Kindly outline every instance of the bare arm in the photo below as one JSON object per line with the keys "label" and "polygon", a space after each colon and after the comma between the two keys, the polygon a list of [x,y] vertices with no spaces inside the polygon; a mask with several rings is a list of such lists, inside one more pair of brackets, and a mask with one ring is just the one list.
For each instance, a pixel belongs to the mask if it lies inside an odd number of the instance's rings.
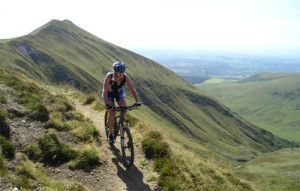
{"label": "bare arm", "polygon": [[133,96],[136,102],[139,102],[138,95],[136,90],[134,86],[132,81],[128,75],[126,75],[126,83],[129,90]]}
{"label": "bare arm", "polygon": [[110,78],[109,77],[110,73],[108,73],[105,78],[104,80],[102,92],[102,98],[105,104],[108,104],[108,96],[107,98],[108,92]]}

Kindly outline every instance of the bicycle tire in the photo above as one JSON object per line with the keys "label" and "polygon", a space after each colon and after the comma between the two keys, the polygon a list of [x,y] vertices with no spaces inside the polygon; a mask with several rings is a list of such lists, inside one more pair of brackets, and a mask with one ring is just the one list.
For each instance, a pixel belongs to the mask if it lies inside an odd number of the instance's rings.
{"label": "bicycle tire", "polygon": [[107,141],[108,139],[109,133],[109,129],[107,121],[108,113],[108,111],[105,112],[104,121],[104,127],[106,135]]}
{"label": "bicycle tire", "polygon": [[[134,147],[131,133],[128,125],[125,125],[123,129],[123,132],[121,132],[121,137],[120,135],[121,143],[121,148],[123,160],[123,163],[125,167],[131,167],[133,165],[134,161]],[[124,142],[122,142],[122,139],[124,139]]]}

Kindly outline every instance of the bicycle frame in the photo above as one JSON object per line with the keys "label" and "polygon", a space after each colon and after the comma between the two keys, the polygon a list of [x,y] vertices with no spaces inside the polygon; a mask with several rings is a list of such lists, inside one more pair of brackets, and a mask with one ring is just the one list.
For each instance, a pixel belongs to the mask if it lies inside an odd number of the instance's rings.
{"label": "bicycle frame", "polygon": [[[124,127],[123,121],[124,123],[124,113],[122,112],[127,111],[129,111],[134,109],[142,105],[138,105],[134,104],[130,106],[126,106],[114,107],[112,108],[116,113],[119,112],[121,113],[117,114],[116,115],[114,118],[114,131],[116,130],[115,128],[118,128],[118,131],[120,127],[118,127],[121,123]],[[106,123],[107,114],[108,110],[106,110],[105,117],[105,126],[107,126]],[[106,132],[107,134],[108,137],[108,132]]]}
{"label": "bicycle frame", "polygon": [[[111,108],[115,111],[119,113],[119,114],[115,116],[114,128],[113,130],[114,138],[115,140],[118,135],[120,135],[120,139],[121,149],[123,157],[123,162],[125,166],[125,167],[129,167],[133,165],[134,159],[134,148],[131,133],[129,128],[129,124],[127,123],[124,124],[124,113],[126,110],[129,111],[136,108],[141,105],[133,104],[135,105],[117,107]],[[105,116],[105,129],[107,138],[108,140],[108,130],[109,132],[107,125],[107,115],[108,111],[106,111]],[[128,149],[130,153],[126,154]]]}

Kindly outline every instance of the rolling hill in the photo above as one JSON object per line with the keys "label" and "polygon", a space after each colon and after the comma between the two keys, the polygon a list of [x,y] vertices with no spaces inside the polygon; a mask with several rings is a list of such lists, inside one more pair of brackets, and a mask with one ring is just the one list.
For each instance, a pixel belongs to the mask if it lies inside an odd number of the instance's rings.
{"label": "rolling hill", "polygon": [[69,84],[85,92],[100,92],[102,85],[102,81],[105,75],[110,69],[113,62],[120,60],[127,63],[128,69],[127,73],[133,79],[142,101],[147,108],[142,112],[136,113],[138,117],[164,131],[169,139],[181,145],[185,148],[201,154],[213,152],[229,158],[241,161],[248,160],[262,152],[272,151],[290,145],[288,141],[277,137],[270,133],[247,122],[215,99],[186,82],[173,72],[149,59],[130,51],[107,42],[78,27],[68,20],[61,21],[53,20],[29,34],[22,37],[0,41],[1,68],[20,71],[30,77],[48,84]]}
{"label": "rolling hill", "polygon": [[299,142],[300,138],[300,111],[299,113],[300,105],[300,90],[299,86],[300,82],[300,73],[261,73],[237,82],[226,82],[214,84],[207,84],[205,83],[200,85],[201,89],[211,93],[244,118],[257,126],[262,127],[278,136],[294,141]]}
{"label": "rolling hill", "polygon": [[300,174],[300,152],[299,148],[295,149],[281,149],[276,151],[257,158],[246,163],[242,166],[240,166],[236,169],[236,173],[238,176],[248,180],[256,185],[256,188],[260,190],[272,190],[277,191],[288,190],[286,191],[295,190],[299,190],[300,186],[299,178]]}
{"label": "rolling hill", "polygon": [[208,79],[213,78],[229,79],[240,80],[246,77],[248,77],[264,71],[276,72],[300,72],[299,58],[279,58],[278,55],[272,57],[238,53],[206,51],[193,51],[159,50],[143,49],[139,50],[137,49],[136,51],[154,60],[170,69],[191,83],[198,84],[203,82]]}

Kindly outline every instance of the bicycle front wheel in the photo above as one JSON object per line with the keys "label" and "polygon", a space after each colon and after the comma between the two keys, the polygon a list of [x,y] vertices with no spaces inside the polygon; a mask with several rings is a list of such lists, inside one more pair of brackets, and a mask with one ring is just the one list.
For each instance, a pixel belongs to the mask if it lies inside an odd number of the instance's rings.
{"label": "bicycle front wheel", "polygon": [[109,132],[108,123],[108,111],[105,111],[104,122],[104,127],[106,135],[107,141],[108,139]]}
{"label": "bicycle front wheel", "polygon": [[125,167],[129,167],[133,165],[134,161],[134,149],[133,142],[129,127],[127,126],[126,125],[123,129],[123,131],[121,133],[121,152],[122,150],[123,163]]}

